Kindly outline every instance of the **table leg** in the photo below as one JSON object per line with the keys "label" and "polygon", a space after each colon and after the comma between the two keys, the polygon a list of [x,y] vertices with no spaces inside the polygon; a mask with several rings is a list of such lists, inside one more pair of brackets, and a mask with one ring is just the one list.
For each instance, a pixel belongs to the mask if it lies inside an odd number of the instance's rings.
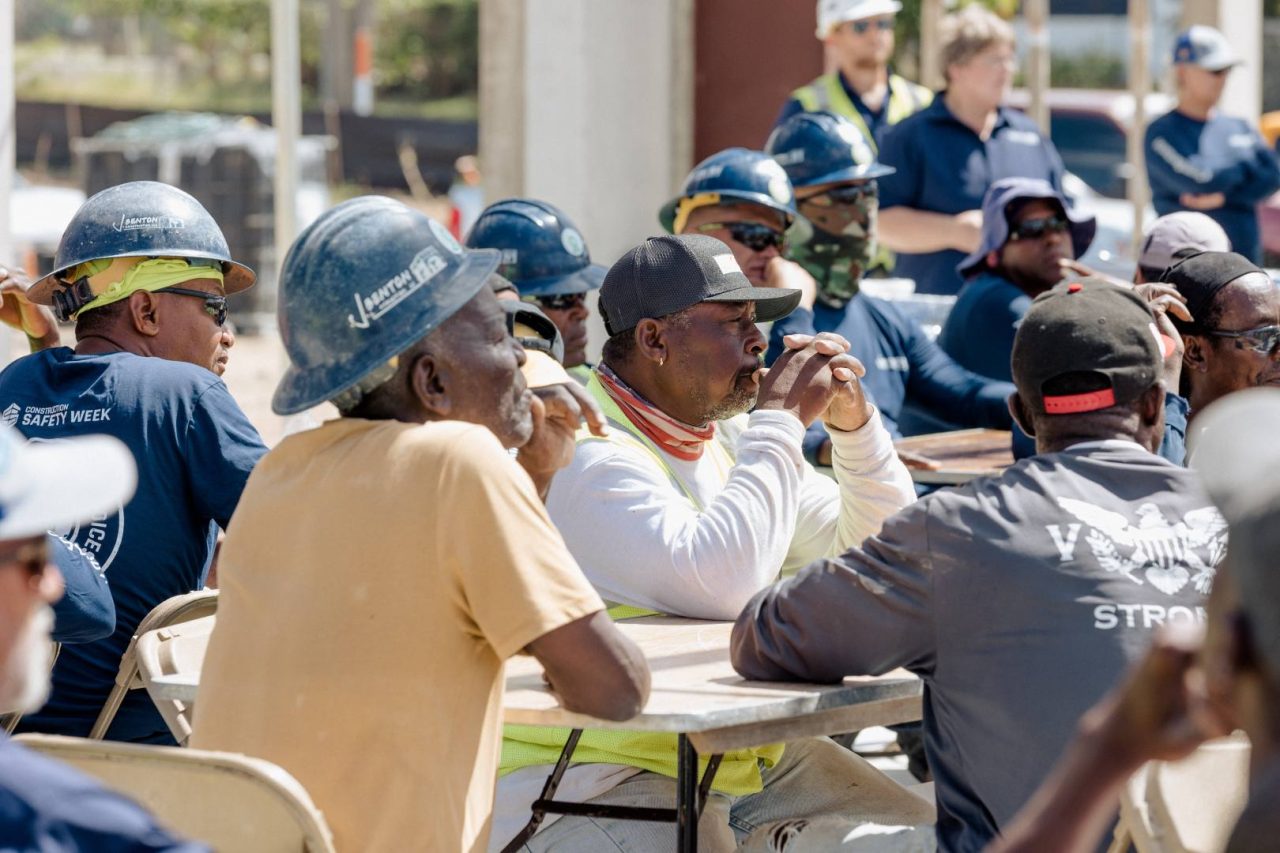
{"label": "table leg", "polygon": [[517,836],[503,848],[502,853],[516,853],[536,832],[547,812],[541,807],[543,802],[552,798],[569,764],[571,757],[582,734],[582,729],[573,729],[566,741],[556,765],[547,780],[539,798],[534,804],[530,820]]}
{"label": "table leg", "polygon": [[681,853],[696,853],[698,844],[697,833],[700,808],[697,752],[684,733],[678,736],[677,815],[677,850]]}

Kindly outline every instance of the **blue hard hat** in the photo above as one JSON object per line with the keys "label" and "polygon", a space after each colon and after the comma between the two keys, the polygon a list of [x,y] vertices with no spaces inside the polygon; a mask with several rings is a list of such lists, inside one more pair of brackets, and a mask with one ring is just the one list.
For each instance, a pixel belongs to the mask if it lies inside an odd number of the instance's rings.
{"label": "blue hard hat", "polygon": [[291,364],[276,390],[271,406],[278,415],[293,414],[339,396],[440,325],[475,296],[498,266],[498,251],[464,249],[441,224],[395,200],[375,195],[350,199],[325,212],[298,237],[287,254],[280,277],[278,324]]}
{"label": "blue hard hat", "polygon": [[500,249],[502,257],[498,272],[513,283],[523,297],[547,296],[582,293],[599,288],[607,271],[605,267],[592,263],[587,246],[580,232],[563,212],[549,203],[531,199],[509,199],[495,203],[484,210],[469,232],[466,243],[469,248]]}
{"label": "blue hard hat", "polygon": [[798,216],[791,184],[784,170],[768,154],[743,148],[730,148],[710,156],[697,165],[686,179],[681,194],[664,205],[659,212],[659,221],[668,232],[674,233],[677,216],[682,202],[688,199],[692,208],[720,204],[751,203],[776,211],[782,215],[785,227],[789,227]]}
{"label": "blue hard hat", "polygon": [[149,181],[123,183],[100,191],[82,204],[65,230],[56,252],[53,271],[32,284],[27,296],[37,304],[52,305],[54,294],[67,272],[88,261],[126,257],[170,257],[219,261],[223,269],[225,293],[241,292],[254,284],[256,277],[252,269],[232,259],[224,234],[208,212],[192,195],[167,184]]}
{"label": "blue hard hat", "polygon": [[764,149],[784,168],[794,187],[803,187],[836,182],[877,178],[894,173],[896,169],[877,162],[873,148],[863,132],[847,118],[827,112],[806,112],[793,115],[772,131]]}

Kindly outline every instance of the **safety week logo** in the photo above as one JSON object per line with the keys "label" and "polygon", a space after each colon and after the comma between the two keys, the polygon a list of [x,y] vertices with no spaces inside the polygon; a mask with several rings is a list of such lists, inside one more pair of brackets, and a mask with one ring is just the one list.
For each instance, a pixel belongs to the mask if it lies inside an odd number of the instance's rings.
{"label": "safety week logo", "polygon": [[1186,512],[1180,519],[1170,520],[1154,503],[1146,502],[1137,507],[1135,518],[1079,500],[1058,497],[1057,504],[1077,521],[1064,524],[1045,525],[1063,563],[1075,561],[1082,533],[1087,528],[1083,543],[1101,569],[1145,589],[1153,589],[1170,598],[1188,593],[1188,602],[1131,604],[1114,603],[1094,606],[1095,628],[1107,630],[1121,626],[1150,628],[1167,621],[1204,621],[1204,608],[1190,604],[1198,597],[1208,595],[1227,546],[1227,523],[1215,507],[1208,506]]}
{"label": "safety week logo", "polygon": [[[106,572],[114,562],[123,541],[125,528],[125,506],[119,506],[113,511],[98,515],[86,522],[55,530],[50,531],[91,555],[102,572]],[[60,439],[47,439],[31,436],[27,439],[33,443],[55,443]],[[12,404],[2,411],[7,418],[9,410],[14,408],[17,404]]]}
{"label": "safety week logo", "polygon": [[23,426],[40,428],[51,427],[58,427],[69,424],[107,422],[111,420],[110,409],[101,407],[72,409],[69,404],[58,404],[47,406],[21,406],[12,402],[0,412],[0,422],[11,427]]}

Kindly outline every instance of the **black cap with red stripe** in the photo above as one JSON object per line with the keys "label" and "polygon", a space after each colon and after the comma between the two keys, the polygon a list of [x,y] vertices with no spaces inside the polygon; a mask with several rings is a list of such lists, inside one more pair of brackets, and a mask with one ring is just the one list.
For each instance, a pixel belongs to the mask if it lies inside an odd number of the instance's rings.
{"label": "black cap with red stripe", "polygon": [[1018,328],[1012,352],[1012,374],[1022,400],[1033,410],[1052,415],[1083,414],[1133,402],[1160,380],[1162,361],[1175,351],[1175,342],[1160,333],[1148,304],[1131,289],[1094,278],[1059,285],[1037,297]]}

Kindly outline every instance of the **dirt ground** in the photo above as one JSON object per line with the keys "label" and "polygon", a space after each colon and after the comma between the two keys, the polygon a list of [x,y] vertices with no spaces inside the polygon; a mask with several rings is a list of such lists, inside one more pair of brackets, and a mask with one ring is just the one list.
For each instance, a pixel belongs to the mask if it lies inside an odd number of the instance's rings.
{"label": "dirt ground", "polygon": [[238,335],[224,379],[233,396],[259,431],[268,446],[273,446],[287,433],[297,431],[337,415],[337,411],[327,404],[302,414],[286,418],[275,415],[271,410],[271,398],[277,383],[289,364],[281,341],[277,334]]}

